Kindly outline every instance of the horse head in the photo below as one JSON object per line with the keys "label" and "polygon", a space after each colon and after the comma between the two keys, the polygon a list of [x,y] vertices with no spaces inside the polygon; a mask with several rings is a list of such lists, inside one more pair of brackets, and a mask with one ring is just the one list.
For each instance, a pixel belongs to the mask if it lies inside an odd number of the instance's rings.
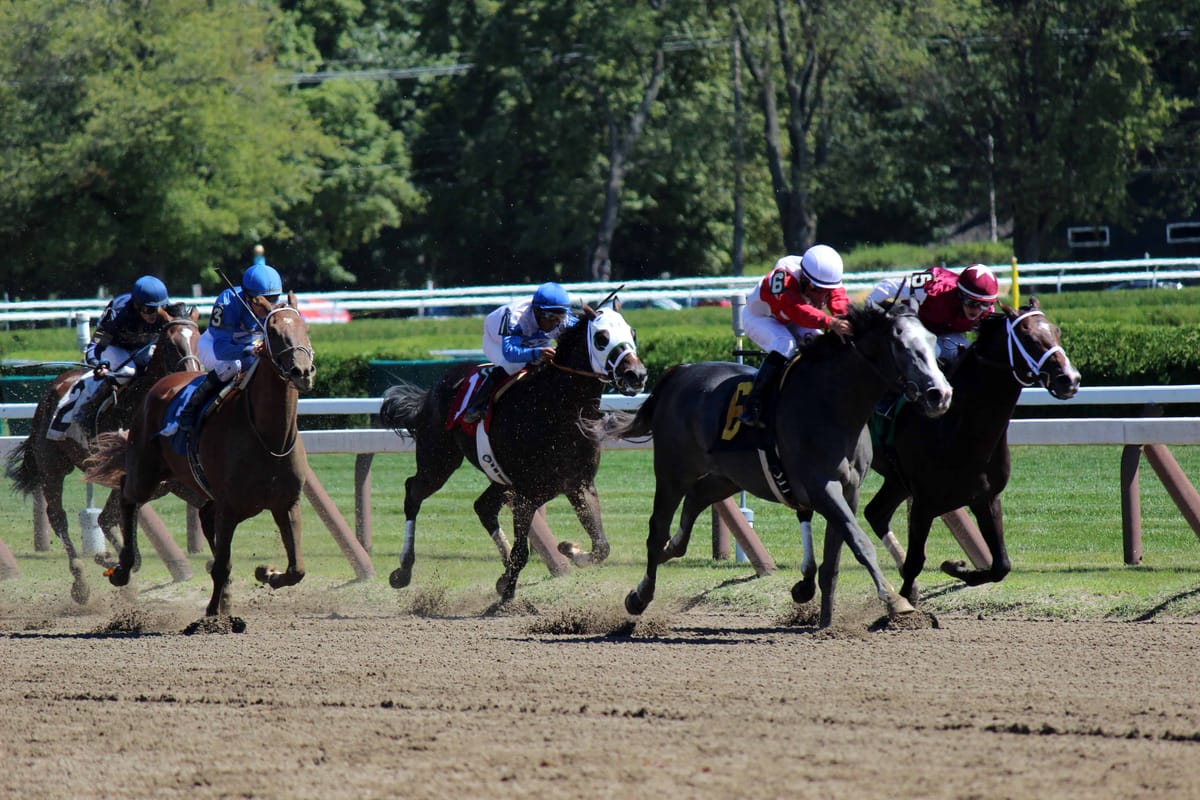
{"label": "horse head", "polygon": [[173,372],[186,371],[204,371],[197,355],[197,349],[200,333],[198,325],[199,311],[195,306],[189,306],[179,302],[159,309],[158,313],[166,322],[155,343],[155,349],[147,372],[159,378]]}
{"label": "horse head", "polygon": [[1014,377],[1022,386],[1042,385],[1056,398],[1065,400],[1075,396],[1078,391],[1081,378],[1080,373],[1071,363],[1062,345],[1060,329],[1045,316],[1036,297],[1031,297],[1029,304],[1019,309],[1004,308],[1005,325],[1007,333],[1007,358]]}
{"label": "horse head", "polygon": [[268,359],[283,380],[292,384],[302,393],[312,388],[316,370],[313,350],[309,336],[307,322],[298,310],[294,293],[289,291],[286,304],[272,310],[264,320],[265,338],[265,351]]}
{"label": "horse head", "polygon": [[886,333],[887,358],[878,359],[882,374],[928,417],[939,417],[949,409],[953,391],[937,364],[935,338],[922,324],[910,302],[895,302],[886,310],[869,302],[860,313],[852,315],[851,320],[855,333],[855,340],[859,341],[864,321],[874,318]]}
{"label": "horse head", "polygon": [[595,310],[585,305],[579,321],[564,334],[556,362],[561,358],[568,362],[575,360],[582,361],[585,349],[577,344],[576,335],[586,347],[586,365],[600,380],[610,381],[621,394],[632,396],[644,390],[647,379],[647,370],[637,354],[636,333],[619,312],[611,308]]}

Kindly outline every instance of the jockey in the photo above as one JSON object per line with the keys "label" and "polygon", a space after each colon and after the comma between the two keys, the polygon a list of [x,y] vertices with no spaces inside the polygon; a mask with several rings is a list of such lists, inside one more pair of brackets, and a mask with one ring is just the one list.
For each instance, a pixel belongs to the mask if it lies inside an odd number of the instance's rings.
{"label": "jockey", "polygon": [[171,303],[166,286],[159,278],[144,274],[135,281],[130,292],[114,297],[105,308],[85,352],[85,361],[93,370],[92,376],[80,380],[76,401],[65,406],[60,426],[52,426],[48,431],[48,439],[62,439],[71,422],[77,422],[86,432],[94,426],[94,417],[105,394],[98,389],[106,383],[124,385],[143,373],[153,354],[156,339],[169,321],[167,316],[159,313],[161,308]]}
{"label": "jockey", "polygon": [[264,337],[263,319],[281,302],[282,282],[280,273],[266,263],[262,245],[255,245],[255,261],[243,274],[240,287],[225,289],[217,298],[212,309],[208,326],[198,342],[198,355],[202,364],[209,372],[204,382],[197,387],[180,412],[177,424],[171,423],[161,431],[161,435],[172,436],[178,429],[189,433],[195,430],[199,412],[206,402],[220,391],[224,385],[239,373],[250,368],[256,360]]}
{"label": "jockey", "polygon": [[493,363],[492,367],[481,370],[486,377],[476,391],[474,400],[462,417],[467,422],[474,423],[482,419],[487,410],[491,394],[499,383],[501,374],[506,376],[514,374],[533,362],[553,360],[555,353],[555,338],[574,322],[574,317],[569,313],[570,303],[568,292],[559,283],[547,282],[538,287],[531,299],[515,301],[496,309],[485,318],[482,345],[485,356]]}
{"label": "jockey", "polygon": [[743,327],[750,338],[768,353],[758,371],[739,420],[745,425],[757,428],[766,427],[762,417],[762,398],[765,390],[778,376],[779,371],[795,353],[800,343],[829,329],[844,338],[852,333],[850,322],[842,317],[849,309],[849,300],[842,283],[843,261],[835,249],[819,243],[811,247],[802,256],[788,255],[778,260],[773,268],[760,282],[749,298],[743,311]]}
{"label": "jockey", "polygon": [[867,300],[881,304],[890,301],[912,299],[918,303],[918,316],[926,328],[937,337],[937,356],[944,369],[951,370],[969,345],[965,332],[975,330],[982,320],[993,311],[993,305],[998,296],[999,284],[993,272],[984,264],[972,264],[958,273],[938,267],[913,273],[903,279],[883,279],[870,293]]}

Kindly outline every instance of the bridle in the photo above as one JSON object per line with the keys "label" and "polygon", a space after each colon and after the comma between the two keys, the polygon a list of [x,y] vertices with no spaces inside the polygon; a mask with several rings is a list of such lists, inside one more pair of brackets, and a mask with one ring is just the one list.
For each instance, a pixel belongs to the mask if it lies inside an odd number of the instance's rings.
{"label": "bridle", "polygon": [[267,335],[268,321],[276,314],[289,312],[302,319],[300,312],[296,309],[289,306],[283,306],[278,308],[271,310],[263,320],[264,344],[269,361],[279,377],[285,381],[289,381],[287,373],[279,363],[279,359],[293,351],[299,351],[308,355],[310,361],[315,361],[314,349],[310,346],[302,345],[291,345],[276,353],[272,350],[271,337]]}
{"label": "bridle", "polygon": [[[190,366],[190,371],[200,372],[205,371],[201,362],[195,353],[191,352],[178,359],[173,367],[172,372],[184,371],[184,368]],[[188,318],[171,318],[166,326],[168,328],[177,325],[187,327],[193,329],[199,334],[199,327],[196,322]]]}
{"label": "bridle", "polygon": [[[290,312],[300,317],[299,311],[289,306],[284,306],[273,310],[263,319],[264,341],[267,356],[266,361],[271,364],[277,376],[286,383],[291,382],[285,370],[279,363],[279,359],[295,350],[309,355],[310,360],[315,360],[313,348],[305,345],[292,345],[283,349],[277,353],[273,351],[267,323],[275,313]],[[298,419],[293,419],[293,426],[290,432],[290,442],[282,452],[277,452],[265,442],[255,423],[252,410],[252,404],[247,397],[244,403],[248,420],[251,428],[259,442],[270,455],[279,458],[289,456],[293,451],[299,438]]]}
{"label": "bridle", "polygon": [[[1021,385],[1027,387],[1040,382],[1043,386],[1047,385],[1050,374],[1043,372],[1043,366],[1055,353],[1062,353],[1064,359],[1069,360],[1062,345],[1056,345],[1046,350],[1040,358],[1034,359],[1018,336],[1016,328],[1024,320],[1031,317],[1046,316],[1039,310],[1030,310],[1006,321],[1008,363],[1014,379]],[[1029,379],[1023,379],[1018,370],[1016,354],[1019,354],[1029,375]]]}

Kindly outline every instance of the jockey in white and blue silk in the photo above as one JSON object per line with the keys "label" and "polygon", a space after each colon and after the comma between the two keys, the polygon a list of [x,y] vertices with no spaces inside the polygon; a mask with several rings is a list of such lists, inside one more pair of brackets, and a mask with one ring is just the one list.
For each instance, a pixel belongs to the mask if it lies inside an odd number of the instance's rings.
{"label": "jockey in white and blue silk", "polygon": [[555,343],[558,336],[576,320],[570,313],[570,300],[567,290],[558,283],[548,282],[541,285],[530,299],[521,299],[498,308],[485,317],[482,346],[485,356],[495,365],[486,371],[484,382],[476,391],[474,400],[462,417],[468,422],[477,422],[485,414],[491,394],[499,384],[501,375],[512,375],[534,362],[552,360],[556,354]]}
{"label": "jockey in white and blue silk", "polygon": [[198,414],[203,405],[228,382],[255,363],[264,338],[263,320],[279,305],[283,293],[281,277],[277,270],[266,264],[262,246],[258,244],[255,248],[255,261],[243,274],[241,286],[227,288],[217,297],[212,309],[208,326],[198,342],[198,355],[202,365],[210,371],[204,382],[197,387],[180,413],[177,425],[171,424],[163,429],[162,435],[173,435],[178,428],[191,433],[195,428]]}

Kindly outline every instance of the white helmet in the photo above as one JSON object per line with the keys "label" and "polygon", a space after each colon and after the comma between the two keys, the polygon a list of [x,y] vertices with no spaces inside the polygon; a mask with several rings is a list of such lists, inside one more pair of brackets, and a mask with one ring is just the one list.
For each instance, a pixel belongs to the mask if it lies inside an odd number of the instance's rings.
{"label": "white helmet", "polygon": [[843,263],[841,256],[830,246],[819,244],[811,247],[805,252],[801,260],[801,270],[803,275],[815,286],[822,289],[833,289],[842,287]]}

